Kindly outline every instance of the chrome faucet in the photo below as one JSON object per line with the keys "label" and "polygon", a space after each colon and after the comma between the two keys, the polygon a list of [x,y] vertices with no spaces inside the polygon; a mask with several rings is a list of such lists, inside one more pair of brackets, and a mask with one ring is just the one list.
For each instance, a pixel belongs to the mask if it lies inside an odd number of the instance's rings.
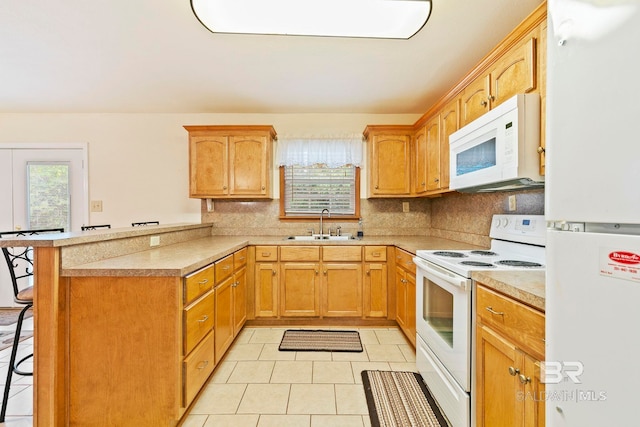
{"label": "chrome faucet", "polygon": [[320,214],[320,237],[322,240],[324,234],[323,223],[323,215],[325,212],[326,210],[327,216],[329,219],[330,217],[330,213],[329,209],[326,208],[322,210]]}

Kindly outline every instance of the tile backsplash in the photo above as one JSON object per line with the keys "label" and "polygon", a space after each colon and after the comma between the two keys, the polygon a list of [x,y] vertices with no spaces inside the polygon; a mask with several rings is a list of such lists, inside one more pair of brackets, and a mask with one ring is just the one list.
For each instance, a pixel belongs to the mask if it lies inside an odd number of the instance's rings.
{"label": "tile backsplash", "polygon": [[[490,243],[489,232],[492,215],[497,213],[544,214],[544,190],[529,190],[531,191],[479,194],[450,193],[438,198],[377,199],[361,199],[361,216],[363,220],[363,230],[365,235],[397,235],[436,236],[488,247]],[[279,216],[279,200],[253,201],[215,200],[212,205],[212,211],[207,211],[206,201],[202,202],[202,223],[213,223],[213,234],[218,235],[257,235],[284,236],[298,234],[306,234],[311,227],[318,233],[319,221],[280,221]],[[358,228],[357,221],[341,221],[330,220],[325,222],[325,228],[341,226],[343,233],[357,234]],[[508,198],[515,194],[517,210],[513,212],[508,212]],[[409,202],[409,212],[403,212],[403,202]]]}

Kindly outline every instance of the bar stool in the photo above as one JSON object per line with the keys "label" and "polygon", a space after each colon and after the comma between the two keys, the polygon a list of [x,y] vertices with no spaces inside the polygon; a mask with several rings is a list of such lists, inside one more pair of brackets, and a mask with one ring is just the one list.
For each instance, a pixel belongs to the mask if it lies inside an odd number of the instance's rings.
{"label": "bar stool", "polygon": [[103,225],[93,225],[81,226],[81,231],[93,230],[102,229],[109,229],[111,228],[110,224],[105,224]]}
{"label": "bar stool", "polygon": [[[20,280],[26,280],[28,284],[28,278],[33,275],[33,270],[32,247],[3,247],[2,251],[8,267],[12,283],[14,295],[14,301],[23,306],[18,317],[6,382],[4,388],[2,407],[0,413],[0,423],[4,422],[5,418],[11,382],[13,373],[24,376],[32,376],[34,372],[24,372],[19,369],[20,364],[28,359],[33,357],[33,354],[27,355],[17,362],[16,359],[22,326],[25,314],[33,306],[34,286],[24,286],[21,290],[18,285]],[[0,237],[14,237],[51,233],[60,233],[64,232],[64,228],[51,228],[53,229],[28,230],[0,232]]]}
{"label": "bar stool", "polygon": [[138,226],[155,225],[159,225],[159,221],[149,221],[145,222],[134,222],[132,223],[132,227]]}

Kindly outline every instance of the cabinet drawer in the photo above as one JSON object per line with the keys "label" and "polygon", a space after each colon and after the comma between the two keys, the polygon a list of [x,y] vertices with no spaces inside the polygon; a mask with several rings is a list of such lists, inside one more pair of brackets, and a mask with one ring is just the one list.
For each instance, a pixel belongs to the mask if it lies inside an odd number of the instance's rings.
{"label": "cabinet drawer", "polygon": [[201,295],[213,288],[214,280],[214,268],[212,264],[187,276],[184,280],[184,288],[183,292],[184,296],[184,305],[188,304],[196,299]]}
{"label": "cabinet drawer", "polygon": [[544,314],[512,299],[503,296],[481,286],[477,286],[477,314],[483,323],[500,332],[513,341],[519,347],[534,352],[536,356],[542,359],[544,356],[545,318]]}
{"label": "cabinet drawer", "polygon": [[184,311],[184,355],[188,354],[200,341],[206,334],[212,330],[214,323],[214,292],[211,291],[189,306]]}
{"label": "cabinet drawer", "polygon": [[323,253],[322,258],[325,261],[362,261],[362,251],[361,246],[323,246],[322,249]]}
{"label": "cabinet drawer", "polygon": [[415,275],[416,271],[416,267],[413,261],[413,255],[409,253],[402,250],[396,248],[396,265],[401,267],[407,270]]}
{"label": "cabinet drawer", "polygon": [[234,271],[244,266],[246,266],[247,262],[247,249],[246,247],[237,251],[233,254],[233,261]]}
{"label": "cabinet drawer", "polygon": [[277,246],[255,246],[255,257],[256,261],[277,261],[278,257],[277,250]]}
{"label": "cabinet drawer", "polygon": [[280,246],[280,261],[320,261],[320,246]]}
{"label": "cabinet drawer", "polygon": [[386,246],[365,246],[364,252],[365,256],[365,261],[386,261]]}
{"label": "cabinet drawer", "polygon": [[184,359],[183,366],[183,373],[184,383],[183,387],[184,399],[184,407],[188,407],[192,400],[197,394],[214,369],[214,333],[212,330],[207,336],[196,348],[189,356]]}
{"label": "cabinet drawer", "polygon": [[219,260],[215,262],[215,272],[216,284],[220,283],[230,276],[233,271],[233,255],[228,255],[228,256]]}

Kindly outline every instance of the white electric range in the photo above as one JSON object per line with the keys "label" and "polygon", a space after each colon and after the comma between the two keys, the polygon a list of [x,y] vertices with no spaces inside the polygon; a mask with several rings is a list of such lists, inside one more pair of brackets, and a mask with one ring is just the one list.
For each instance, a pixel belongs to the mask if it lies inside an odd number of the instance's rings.
{"label": "white electric range", "polygon": [[494,215],[490,229],[491,245],[489,250],[417,250],[414,260],[417,267],[416,274],[416,361],[418,369],[445,416],[453,427],[470,427],[471,423],[471,405],[472,381],[471,377],[474,327],[472,272],[482,270],[544,270],[546,223],[543,215]]}

